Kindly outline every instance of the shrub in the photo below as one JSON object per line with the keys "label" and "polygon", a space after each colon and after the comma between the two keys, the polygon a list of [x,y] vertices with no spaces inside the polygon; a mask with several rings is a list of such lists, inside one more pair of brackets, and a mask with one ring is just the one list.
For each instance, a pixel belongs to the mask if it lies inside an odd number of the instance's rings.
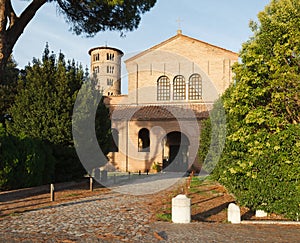
{"label": "shrub", "polygon": [[300,141],[299,143],[300,132],[299,127],[295,125],[290,125],[286,130],[267,136],[263,133],[255,134],[255,139],[243,143],[239,141],[234,141],[230,137],[227,145],[227,149],[214,173],[217,179],[229,189],[237,198],[240,203],[253,209],[259,209],[284,215],[289,218],[296,220],[300,211],[300,160],[299,156],[300,152]]}
{"label": "shrub", "polygon": [[157,162],[154,162],[152,166],[152,169],[156,171],[156,172],[160,172],[162,170],[162,166],[161,163]]}

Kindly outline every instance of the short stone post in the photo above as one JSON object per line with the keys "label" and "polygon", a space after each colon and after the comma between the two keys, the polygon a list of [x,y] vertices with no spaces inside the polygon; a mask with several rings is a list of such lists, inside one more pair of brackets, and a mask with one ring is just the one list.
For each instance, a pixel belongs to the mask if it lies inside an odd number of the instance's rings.
{"label": "short stone post", "polygon": [[189,176],[186,181],[185,192],[186,196],[187,195],[190,188],[191,184],[192,177],[190,176]]}
{"label": "short stone post", "polygon": [[241,217],[239,205],[238,207],[236,204],[232,203],[230,203],[228,207],[228,222],[231,222],[233,224],[240,224],[241,222]]}
{"label": "short stone post", "polygon": [[261,210],[256,210],[255,217],[267,217],[268,215],[265,211]]}
{"label": "short stone post", "polygon": [[90,175],[89,179],[90,177],[90,191],[93,191],[93,179]]}
{"label": "short stone post", "polygon": [[172,222],[175,223],[190,223],[191,221],[191,199],[186,197],[186,195],[183,195],[181,194],[172,199]]}
{"label": "short stone post", "polygon": [[55,201],[54,187],[54,184],[51,184],[50,187],[50,198],[51,202]]}

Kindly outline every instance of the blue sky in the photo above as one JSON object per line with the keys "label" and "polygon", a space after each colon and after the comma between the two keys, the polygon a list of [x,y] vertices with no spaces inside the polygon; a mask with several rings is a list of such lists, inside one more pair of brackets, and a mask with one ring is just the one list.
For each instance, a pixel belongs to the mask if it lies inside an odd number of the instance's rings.
{"label": "blue sky", "polygon": [[[252,34],[248,26],[250,19],[255,20],[259,11],[263,10],[270,0],[162,0],[158,0],[154,8],[149,12],[142,16],[142,20],[138,29],[133,32],[126,33],[126,37],[120,37],[120,33],[116,32],[101,32],[92,38],[86,38],[81,36],[77,36],[68,30],[69,26],[65,22],[63,17],[58,14],[54,3],[48,3],[40,9],[34,19],[27,27],[23,34],[18,41],[13,52],[14,57],[20,68],[22,68],[35,57],[40,58],[45,46],[48,41],[51,50],[57,53],[61,50],[65,55],[67,59],[74,59],[85,67],[89,65],[89,60],[88,50],[94,47],[106,45],[121,49],[126,54],[135,53],[144,50],[165,40],[175,35],[178,28],[177,18],[182,19],[181,27],[184,34],[227,49],[238,52],[241,48],[242,43],[248,40]],[[28,4],[28,1],[12,1],[18,13]]]}

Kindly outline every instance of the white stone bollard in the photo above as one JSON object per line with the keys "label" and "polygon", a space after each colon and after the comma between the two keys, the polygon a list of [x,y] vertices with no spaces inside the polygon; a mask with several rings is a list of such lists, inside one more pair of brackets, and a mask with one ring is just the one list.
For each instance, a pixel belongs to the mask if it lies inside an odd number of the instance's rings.
{"label": "white stone bollard", "polygon": [[55,191],[54,186],[54,184],[50,184],[50,198],[51,202],[55,201],[55,194],[54,189]]}
{"label": "white stone bollard", "polygon": [[191,221],[191,199],[186,197],[186,195],[179,195],[172,199],[172,222],[175,223],[190,223]]}
{"label": "white stone bollard", "polygon": [[238,207],[236,204],[232,203],[230,203],[228,207],[228,222],[231,222],[233,224],[240,224],[241,222],[241,217],[239,205]]}
{"label": "white stone bollard", "polygon": [[256,212],[255,216],[258,217],[267,217],[268,215],[265,211],[261,210],[256,210]]}

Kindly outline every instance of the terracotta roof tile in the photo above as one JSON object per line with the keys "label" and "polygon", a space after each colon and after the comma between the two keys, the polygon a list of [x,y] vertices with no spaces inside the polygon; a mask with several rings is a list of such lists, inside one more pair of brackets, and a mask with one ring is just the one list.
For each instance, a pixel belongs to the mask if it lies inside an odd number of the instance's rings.
{"label": "terracotta roof tile", "polygon": [[136,120],[140,121],[159,120],[171,120],[178,119],[176,120],[185,119],[203,119],[208,117],[208,111],[211,108],[203,104],[189,104],[187,105],[161,105],[133,106],[126,105],[124,106],[119,106],[111,107],[111,115],[113,120]]}

